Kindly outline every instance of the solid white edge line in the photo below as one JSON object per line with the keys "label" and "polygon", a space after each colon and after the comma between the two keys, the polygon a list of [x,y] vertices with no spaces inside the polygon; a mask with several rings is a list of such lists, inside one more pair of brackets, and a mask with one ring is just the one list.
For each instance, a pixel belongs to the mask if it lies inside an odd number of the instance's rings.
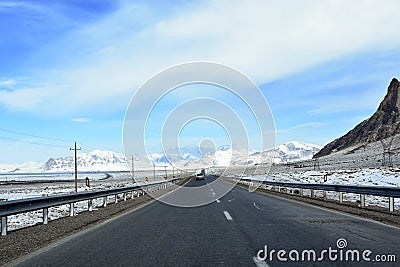
{"label": "solid white edge line", "polygon": [[218,203],[222,202],[218,199],[215,201]]}
{"label": "solid white edge line", "polygon": [[259,257],[253,257],[253,260],[257,267],[269,267],[269,266],[265,261],[261,261],[261,260],[257,258]]}
{"label": "solid white edge line", "polygon": [[226,211],[223,211],[223,212],[225,216],[228,221],[232,221],[233,219],[230,214]]}

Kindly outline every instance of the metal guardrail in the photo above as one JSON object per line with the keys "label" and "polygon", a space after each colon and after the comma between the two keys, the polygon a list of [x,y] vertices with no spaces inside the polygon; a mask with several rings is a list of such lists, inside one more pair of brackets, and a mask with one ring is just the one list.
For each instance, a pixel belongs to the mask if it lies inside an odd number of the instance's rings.
{"label": "metal guardrail", "polygon": [[327,200],[326,192],[339,192],[339,202],[343,204],[343,194],[348,193],[359,194],[361,207],[365,207],[365,196],[367,195],[387,197],[389,198],[389,211],[394,213],[394,198],[400,198],[400,187],[369,186],[344,185],[324,184],[317,184],[295,183],[280,182],[266,181],[261,181],[250,179],[234,179],[247,185],[253,185],[260,184],[264,185],[264,190],[268,186],[272,186],[272,190],[275,187],[280,192],[282,188],[302,189],[299,192],[301,196],[304,196],[303,189],[307,189],[311,190],[311,197],[314,197],[314,191],[317,190],[323,191],[324,200]]}
{"label": "metal guardrail", "polygon": [[7,216],[43,209],[43,223],[48,224],[48,208],[64,205],[70,205],[70,216],[74,216],[74,203],[84,201],[88,201],[88,210],[92,212],[93,206],[92,201],[99,198],[103,198],[103,207],[107,206],[107,197],[114,195],[115,197],[115,203],[118,203],[118,194],[124,194],[124,201],[127,198],[126,193],[131,193],[131,198],[133,199],[135,195],[140,196],[140,190],[143,195],[146,190],[159,189],[165,189],[168,185],[168,183],[172,183],[181,179],[179,177],[171,180],[155,182],[143,185],[101,190],[56,195],[40,197],[15,200],[0,202],[1,233],[3,236],[7,235]]}

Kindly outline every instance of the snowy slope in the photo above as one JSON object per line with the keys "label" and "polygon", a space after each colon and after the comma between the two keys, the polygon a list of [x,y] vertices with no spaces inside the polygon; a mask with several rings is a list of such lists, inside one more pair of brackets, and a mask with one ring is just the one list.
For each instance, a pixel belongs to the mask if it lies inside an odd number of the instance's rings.
{"label": "snowy slope", "polygon": [[[351,170],[319,171],[307,171],[285,172],[273,172],[267,175],[247,175],[245,177],[240,173],[227,175],[227,176],[236,178],[240,177],[263,181],[263,180],[278,182],[301,183],[307,183],[349,185],[377,186],[398,187],[400,186],[400,170],[396,169],[392,170],[383,168],[382,169],[378,168],[363,168],[365,169]],[[366,195],[366,205],[374,205],[387,208],[389,199],[385,197]],[[359,200],[360,196],[357,194],[346,193],[344,196],[344,201],[350,201],[355,202]],[[327,192],[328,199],[339,199],[339,192]],[[400,209],[400,199],[395,199],[395,208],[396,210]],[[315,196],[322,197],[322,191],[315,190]],[[311,191],[305,189],[304,194],[309,196]],[[324,175],[328,175],[328,180],[324,183]]]}

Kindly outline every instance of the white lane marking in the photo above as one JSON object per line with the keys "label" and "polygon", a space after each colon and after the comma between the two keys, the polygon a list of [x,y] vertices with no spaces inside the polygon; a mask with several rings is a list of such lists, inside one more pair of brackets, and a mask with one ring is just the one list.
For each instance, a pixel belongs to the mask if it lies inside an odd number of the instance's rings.
{"label": "white lane marking", "polygon": [[227,201],[229,202],[231,202],[236,199],[234,198],[229,200]]}
{"label": "white lane marking", "polygon": [[217,196],[216,195],[213,191],[212,194],[213,196]]}
{"label": "white lane marking", "polygon": [[255,208],[259,209],[257,210],[263,210],[257,206],[255,202],[253,204]]}
{"label": "white lane marking", "polygon": [[225,216],[228,221],[232,221],[233,219],[230,214],[226,211],[223,212]]}
{"label": "white lane marking", "polygon": [[269,266],[265,261],[261,261],[261,260],[257,258],[259,257],[253,257],[253,260],[257,267],[269,267]]}
{"label": "white lane marking", "polygon": [[215,201],[218,203],[222,202],[218,199]]}

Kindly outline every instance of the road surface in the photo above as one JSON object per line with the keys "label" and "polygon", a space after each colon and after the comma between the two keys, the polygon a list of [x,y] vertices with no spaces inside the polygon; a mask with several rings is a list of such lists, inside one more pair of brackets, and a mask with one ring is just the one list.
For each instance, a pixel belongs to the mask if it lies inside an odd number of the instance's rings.
{"label": "road surface", "polygon": [[[400,229],[387,226],[367,220],[326,210],[281,198],[260,193],[250,193],[241,187],[235,187],[229,194],[211,204],[196,208],[181,208],[169,206],[157,201],[93,229],[29,258],[17,266],[392,266],[400,265]],[[360,254],[367,250],[371,251],[367,258],[374,261],[376,256],[383,258],[391,258],[395,254],[397,263],[352,262],[350,253],[346,262],[345,251],[358,249]],[[186,186],[193,187],[208,184],[217,178],[207,176],[205,180],[191,180]],[[324,254],[323,262],[307,261],[314,256],[310,250],[314,250],[318,258]],[[287,254],[281,254],[279,260],[276,252],[270,255],[271,250],[285,250]],[[332,261],[327,252],[321,254],[330,247],[338,252],[331,251]],[[265,245],[270,258],[265,258]],[[210,195],[215,190],[210,186]],[[340,262],[340,252],[344,255]],[[333,261],[335,254],[337,259]]]}

